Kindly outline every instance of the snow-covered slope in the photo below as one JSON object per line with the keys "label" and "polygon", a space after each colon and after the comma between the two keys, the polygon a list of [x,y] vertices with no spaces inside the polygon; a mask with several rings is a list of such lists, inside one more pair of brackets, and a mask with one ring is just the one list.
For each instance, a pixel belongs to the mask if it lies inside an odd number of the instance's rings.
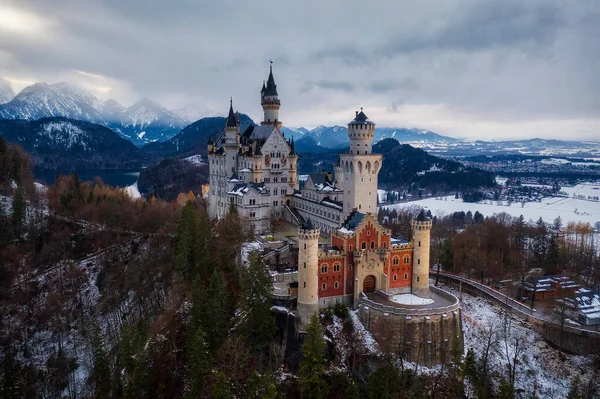
{"label": "snow-covered slope", "polygon": [[6,79],[0,78],[0,104],[2,104],[6,103],[10,101],[14,98],[14,93],[10,85]]}
{"label": "snow-covered slope", "polygon": [[96,123],[102,122],[101,112],[102,108],[101,102],[94,96],[80,89],[63,82],[51,85],[45,83],[37,83],[27,87],[20,92],[9,102],[0,106],[0,119],[19,119],[34,120],[46,117],[62,116],[72,119],[84,120]]}

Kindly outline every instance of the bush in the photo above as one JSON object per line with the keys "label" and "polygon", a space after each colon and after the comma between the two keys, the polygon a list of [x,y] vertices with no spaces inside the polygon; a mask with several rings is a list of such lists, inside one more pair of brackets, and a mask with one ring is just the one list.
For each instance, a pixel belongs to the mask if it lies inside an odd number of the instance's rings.
{"label": "bush", "polygon": [[328,322],[331,322],[333,318],[333,313],[331,309],[329,308],[327,308],[324,312],[324,320]]}
{"label": "bush", "polygon": [[337,316],[344,320],[348,318],[349,314],[349,312],[347,306],[343,303],[339,302],[335,304],[333,312]]}

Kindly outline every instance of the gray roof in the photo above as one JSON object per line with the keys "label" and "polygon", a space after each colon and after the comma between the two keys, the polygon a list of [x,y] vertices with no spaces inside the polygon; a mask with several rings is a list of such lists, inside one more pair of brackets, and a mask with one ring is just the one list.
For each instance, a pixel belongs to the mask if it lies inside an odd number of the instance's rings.
{"label": "gray roof", "polygon": [[264,92],[264,95],[269,96],[278,96],[277,90],[272,71],[272,64],[270,67],[270,71],[266,86],[266,88]]}
{"label": "gray roof", "polygon": [[347,124],[351,125],[368,124],[374,125],[374,123],[368,119],[368,118],[361,108],[361,112],[356,111],[356,115],[354,120],[351,121]]}
{"label": "gray roof", "polygon": [[232,104],[232,100],[230,100],[230,106],[229,113],[227,118],[226,127],[237,127],[237,122],[235,114],[233,110]]}
{"label": "gray roof", "polygon": [[344,225],[344,229],[345,228],[348,230],[354,231],[362,221],[366,215],[357,211],[353,211],[349,216],[346,221]]}
{"label": "gray roof", "polygon": [[250,126],[245,129],[243,136],[252,140],[255,139],[260,139],[264,140],[268,138],[268,137],[275,128],[274,126]]}

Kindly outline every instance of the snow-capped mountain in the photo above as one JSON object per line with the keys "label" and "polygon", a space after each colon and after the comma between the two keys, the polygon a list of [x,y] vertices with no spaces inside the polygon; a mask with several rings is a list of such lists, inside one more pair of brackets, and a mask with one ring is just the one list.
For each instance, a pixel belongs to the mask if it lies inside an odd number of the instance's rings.
{"label": "snow-capped mountain", "polygon": [[61,116],[73,119],[85,120],[92,122],[102,122],[101,112],[102,106],[101,102],[94,96],[82,90],[62,82],[56,84],[50,85],[46,83],[37,83],[27,87],[20,92],[9,102],[0,106],[0,119],[19,119],[34,120],[46,117]]}
{"label": "snow-capped mountain", "polygon": [[144,144],[149,142],[164,141],[172,137],[188,124],[187,120],[183,120],[161,105],[151,100],[144,98],[125,110],[121,115],[118,123],[111,123],[108,125],[124,137],[137,144]]}
{"label": "snow-capped mountain", "polygon": [[0,79],[0,104],[2,104],[6,103],[10,101],[14,98],[14,93],[9,83],[5,79],[1,78]]}
{"label": "snow-capped mountain", "polygon": [[103,104],[102,111],[102,115],[105,121],[110,123],[111,122],[117,122],[121,120],[121,115],[125,112],[126,108],[119,103],[113,99],[109,99]]}
{"label": "snow-capped mountain", "polygon": [[307,129],[302,127],[298,128],[294,127],[289,127],[283,126],[281,127],[281,131],[285,136],[287,138],[294,138],[294,140],[298,140],[310,131]]}
{"label": "snow-capped mountain", "polygon": [[113,129],[123,137],[138,145],[142,145],[150,142],[166,140],[178,133],[181,129],[187,125],[188,121],[180,118],[159,104],[147,99],[142,99],[127,109],[114,100],[108,100],[104,103],[88,92],[75,86],[62,82],[57,84],[37,83],[27,87],[19,93],[8,103],[0,105],[0,119],[15,119],[36,120],[48,117],[63,117],[101,124]]}
{"label": "snow-capped mountain", "polygon": [[189,104],[183,107],[172,109],[171,112],[176,115],[180,119],[185,120],[191,123],[205,117],[214,117],[219,116],[220,113],[213,109],[206,108],[194,103],[195,104]]}
{"label": "snow-capped mountain", "polygon": [[144,159],[143,153],[130,142],[122,138],[112,130],[102,125],[59,117],[51,117],[33,121],[17,120],[0,120],[0,135],[9,142],[17,144],[24,148],[32,157],[38,167],[45,169],[67,170],[82,169],[139,167]]}

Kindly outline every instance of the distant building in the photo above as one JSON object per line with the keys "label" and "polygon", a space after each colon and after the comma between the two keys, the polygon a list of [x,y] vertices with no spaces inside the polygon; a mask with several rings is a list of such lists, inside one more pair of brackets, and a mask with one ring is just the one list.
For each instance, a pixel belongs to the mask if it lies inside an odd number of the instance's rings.
{"label": "distant building", "polygon": [[524,292],[524,296],[530,298],[533,296],[535,300],[560,298],[574,294],[576,290],[580,288],[580,285],[565,275],[551,275],[547,276],[543,276],[531,277],[526,280],[523,285]]}
{"label": "distant building", "polygon": [[600,325],[600,290],[591,290],[583,288],[579,290],[572,295],[565,298],[565,302],[568,307],[567,315],[572,318],[585,325]]}

